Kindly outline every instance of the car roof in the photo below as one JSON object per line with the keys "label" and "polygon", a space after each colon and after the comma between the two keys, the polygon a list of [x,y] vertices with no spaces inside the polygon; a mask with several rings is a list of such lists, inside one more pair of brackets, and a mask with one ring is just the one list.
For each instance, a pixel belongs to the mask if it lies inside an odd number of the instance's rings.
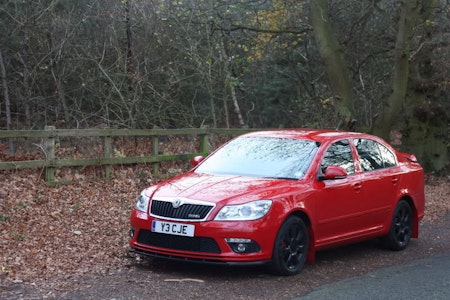
{"label": "car roof", "polygon": [[287,138],[302,139],[306,139],[322,143],[331,139],[348,138],[364,137],[369,138],[373,138],[377,139],[376,137],[371,135],[362,133],[345,131],[328,129],[276,129],[274,130],[255,131],[246,134],[243,136],[251,136],[272,137]]}

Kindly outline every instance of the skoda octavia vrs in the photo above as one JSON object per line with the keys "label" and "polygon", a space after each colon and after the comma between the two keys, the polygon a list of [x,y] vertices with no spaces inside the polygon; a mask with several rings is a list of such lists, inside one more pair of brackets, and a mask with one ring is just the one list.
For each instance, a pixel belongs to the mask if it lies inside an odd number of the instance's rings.
{"label": "skoda octavia vrs", "polygon": [[414,155],[398,152],[379,137],[360,133],[325,130],[298,130],[255,131],[242,135],[223,145],[205,159],[197,157],[192,160],[193,169],[170,180],[148,187],[141,192],[131,216],[130,249],[139,254],[186,261],[231,264],[267,264],[274,273],[281,275],[293,275],[298,273],[306,262],[313,263],[316,251],[330,247],[381,237],[389,249],[402,250],[407,246],[411,238],[417,238],[419,233],[419,221],[424,217],[424,174]]}

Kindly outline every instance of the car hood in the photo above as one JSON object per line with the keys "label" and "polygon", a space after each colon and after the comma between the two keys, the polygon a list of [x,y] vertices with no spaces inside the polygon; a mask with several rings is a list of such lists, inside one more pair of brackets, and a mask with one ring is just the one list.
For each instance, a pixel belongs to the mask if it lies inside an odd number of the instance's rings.
{"label": "car hood", "polygon": [[207,201],[214,203],[218,203],[226,200],[236,204],[259,199],[267,199],[273,197],[275,193],[279,196],[285,188],[299,182],[296,180],[287,180],[264,178],[258,178],[229,175],[220,175],[200,174],[191,172],[160,184],[150,197],[156,199],[164,197],[184,198]]}

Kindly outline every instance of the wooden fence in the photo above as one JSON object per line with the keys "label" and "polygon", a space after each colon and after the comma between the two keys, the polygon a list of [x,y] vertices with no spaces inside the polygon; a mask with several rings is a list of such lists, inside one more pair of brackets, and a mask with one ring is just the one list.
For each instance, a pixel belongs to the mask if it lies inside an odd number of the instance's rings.
{"label": "wooden fence", "polygon": [[[53,126],[46,126],[44,130],[0,130],[0,141],[4,139],[33,138],[40,138],[42,142],[38,145],[45,154],[45,159],[39,160],[15,161],[0,161],[0,170],[6,170],[30,168],[45,168],[45,180],[50,184],[55,182],[55,169],[63,167],[86,166],[99,166],[103,167],[105,176],[108,180],[110,177],[110,169],[111,165],[120,164],[118,165],[128,164],[151,163],[153,166],[153,171],[157,176],[159,163],[164,161],[183,160],[188,160],[198,155],[206,156],[210,152],[209,145],[209,138],[213,135],[222,135],[233,136],[252,131],[248,129],[173,129],[169,130],[161,129],[57,129]],[[55,156],[56,142],[60,137],[97,137],[103,140],[103,157],[95,158],[63,159],[59,159]],[[112,149],[112,139],[115,137],[150,137],[152,141],[151,155],[128,157],[122,156],[118,157],[114,157]],[[195,153],[172,154],[160,154],[159,144],[162,137],[169,137],[172,136],[194,136],[199,138],[199,148]]]}

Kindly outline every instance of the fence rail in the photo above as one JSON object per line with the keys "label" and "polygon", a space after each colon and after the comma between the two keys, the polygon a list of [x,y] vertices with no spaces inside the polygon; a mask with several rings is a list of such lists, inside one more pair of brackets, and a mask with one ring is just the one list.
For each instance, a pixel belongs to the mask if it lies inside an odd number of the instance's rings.
{"label": "fence rail", "polygon": [[[184,160],[188,160],[198,155],[206,155],[210,152],[209,145],[209,137],[213,135],[224,135],[233,136],[252,131],[249,129],[226,129],[216,128],[212,129],[208,128],[193,129],[189,128],[183,129],[73,129],[57,129],[53,126],[46,126],[44,130],[0,130],[0,139],[35,138],[41,138],[43,143],[39,146],[46,156],[44,160],[12,161],[0,162],[0,170],[4,170],[34,168],[45,168],[45,180],[50,183],[55,183],[55,169],[63,167],[88,166],[100,166],[104,168],[105,178],[110,179],[110,169],[111,165],[115,165],[147,163],[152,163],[155,174],[158,174],[158,169],[159,163],[165,161]],[[97,137],[103,139],[103,155],[99,158],[59,159],[55,156],[56,140],[62,137]],[[152,143],[151,155],[144,156],[124,157],[113,157],[112,146],[114,137],[152,137]],[[199,147],[196,152],[180,154],[159,154],[160,150],[159,146],[161,137],[169,137],[172,136],[195,136],[199,138]]]}

